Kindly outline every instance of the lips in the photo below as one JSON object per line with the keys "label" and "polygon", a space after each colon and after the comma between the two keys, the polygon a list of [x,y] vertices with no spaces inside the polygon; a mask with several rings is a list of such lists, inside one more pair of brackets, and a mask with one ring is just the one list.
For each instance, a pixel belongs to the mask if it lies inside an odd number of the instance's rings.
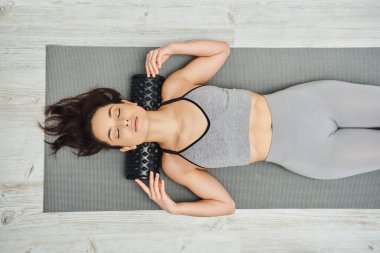
{"label": "lips", "polygon": [[134,124],[135,132],[137,132],[137,115],[135,118]]}

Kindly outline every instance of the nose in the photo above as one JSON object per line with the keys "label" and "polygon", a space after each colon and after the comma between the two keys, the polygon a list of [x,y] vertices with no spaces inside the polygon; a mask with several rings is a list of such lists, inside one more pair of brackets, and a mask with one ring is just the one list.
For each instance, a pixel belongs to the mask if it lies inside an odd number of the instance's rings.
{"label": "nose", "polygon": [[126,119],[122,119],[120,122],[121,126],[124,128],[132,127],[131,126],[131,120]]}

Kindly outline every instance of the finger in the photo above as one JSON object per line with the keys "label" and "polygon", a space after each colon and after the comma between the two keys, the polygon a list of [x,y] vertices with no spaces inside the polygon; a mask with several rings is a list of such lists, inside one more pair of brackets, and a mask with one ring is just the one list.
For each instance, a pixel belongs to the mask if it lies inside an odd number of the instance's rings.
{"label": "finger", "polygon": [[154,179],[153,177],[153,173],[151,170],[150,174],[150,178],[149,182],[151,194],[151,197],[154,201],[156,198],[156,197],[153,184]]}
{"label": "finger", "polygon": [[157,61],[157,57],[159,50],[155,50],[153,54],[152,61],[153,62],[151,62],[155,72],[154,74],[156,75],[158,72]]}
{"label": "finger", "polygon": [[146,57],[146,61],[145,66],[146,67],[147,77],[151,76],[150,75],[149,66],[148,67],[149,57],[149,52]]}
{"label": "finger", "polygon": [[155,183],[155,188],[154,186],[156,196],[159,201],[161,198],[161,194],[160,194],[158,185],[159,181],[159,173],[156,174]]}
{"label": "finger", "polygon": [[135,182],[140,185],[140,186],[144,191],[144,193],[145,191],[150,198],[150,195],[149,188],[142,182],[138,179],[136,179]]}
{"label": "finger", "polygon": [[151,64],[151,63],[153,56],[153,52],[152,50],[149,54],[149,57],[148,64],[151,76],[155,75],[154,74],[154,70]]}
{"label": "finger", "polygon": [[152,70],[152,76],[155,77],[156,75],[156,71],[154,65],[155,65],[154,63],[156,60],[155,56],[157,53],[157,52],[155,49],[152,54],[152,56],[149,61],[149,65],[151,70]]}
{"label": "finger", "polygon": [[164,180],[161,180],[160,188],[161,198],[164,194],[165,196],[165,189]]}
{"label": "finger", "polygon": [[161,51],[160,51],[157,57],[157,60],[158,68],[161,68],[161,59],[162,55]]}
{"label": "finger", "polygon": [[147,77],[149,77],[149,73],[148,62],[149,53],[147,53],[146,58],[145,66],[147,75]]}

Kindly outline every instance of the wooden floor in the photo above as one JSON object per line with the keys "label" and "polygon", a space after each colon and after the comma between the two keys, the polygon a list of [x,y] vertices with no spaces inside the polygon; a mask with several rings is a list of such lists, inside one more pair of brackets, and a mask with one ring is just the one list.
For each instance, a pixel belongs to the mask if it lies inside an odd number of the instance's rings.
{"label": "wooden floor", "polygon": [[380,252],[380,210],[323,210],[276,209],[272,210],[237,210],[235,215],[203,218],[171,215],[162,210],[147,211],[68,213],[42,213],[43,194],[44,144],[42,131],[37,128],[37,121],[42,122],[45,102],[45,44],[116,46],[148,46],[159,47],[168,42],[195,39],[214,39],[228,41],[232,47],[380,47],[380,0],[358,0],[239,1],[197,1],[95,0],[64,1],[60,0],[0,0],[0,160],[0,216],[0,252],[49,252],[166,252],[293,252]]}

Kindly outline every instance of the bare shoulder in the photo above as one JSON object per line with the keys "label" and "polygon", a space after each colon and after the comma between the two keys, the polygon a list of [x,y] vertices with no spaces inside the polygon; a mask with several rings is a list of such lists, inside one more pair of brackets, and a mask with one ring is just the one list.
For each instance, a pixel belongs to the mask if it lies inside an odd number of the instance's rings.
{"label": "bare shoulder", "polygon": [[162,158],[162,168],[165,174],[166,175],[174,181],[178,183],[179,183],[179,178],[182,177],[189,172],[194,170],[198,168],[197,167],[184,159],[181,157],[177,155],[168,153],[163,153]]}
{"label": "bare shoulder", "polygon": [[200,85],[195,84],[174,73],[168,77],[164,82],[162,86],[161,92],[162,102],[175,98],[180,97],[187,93],[189,91]]}

